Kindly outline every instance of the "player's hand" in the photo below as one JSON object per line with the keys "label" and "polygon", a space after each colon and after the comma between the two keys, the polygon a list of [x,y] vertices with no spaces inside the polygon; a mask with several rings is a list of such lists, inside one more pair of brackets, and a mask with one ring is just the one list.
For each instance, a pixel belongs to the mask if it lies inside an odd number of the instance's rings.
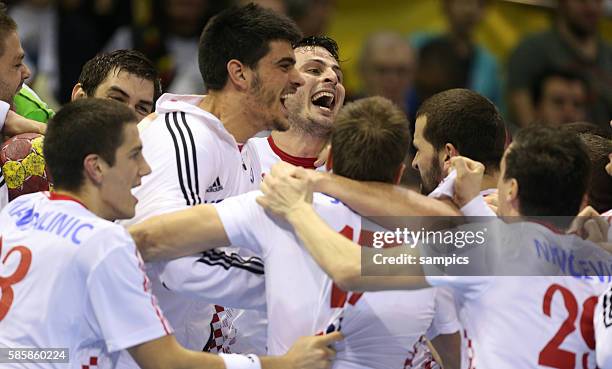
{"label": "player's hand", "polygon": [[6,117],[4,125],[3,130],[4,135],[10,137],[23,133],[34,133],[45,134],[47,125],[33,120],[23,117],[11,110],[9,110]]}
{"label": "player's hand", "polygon": [[499,215],[498,212],[499,202],[498,193],[496,192],[488,195],[484,197],[484,199],[487,204],[495,213]]}
{"label": "player's hand", "polygon": [[601,217],[597,211],[590,206],[587,206],[582,210],[574,220],[568,231],[568,232],[577,234],[584,239],[597,243],[606,243],[609,225],[605,218]]}
{"label": "player's hand", "polygon": [[482,163],[461,156],[451,157],[450,161],[451,169],[455,169],[457,173],[455,184],[453,202],[460,208],[467,204],[472,199],[479,195],[485,167]]}
{"label": "player's hand", "polygon": [[312,203],[312,182],[307,170],[303,168],[294,166],[284,162],[279,162],[273,166],[269,174],[266,175],[260,187],[265,196],[257,198],[257,202],[264,208],[281,217],[286,218],[295,210],[302,206]]}
{"label": "player's hand", "polygon": [[327,144],[320,152],[314,164],[314,166],[318,168],[319,167],[325,165],[328,159],[330,150],[331,150],[331,145]]}
{"label": "player's hand", "polygon": [[335,350],[331,347],[334,343],[343,339],[341,332],[333,332],[333,333],[321,336],[311,337],[303,337],[297,340],[284,357],[288,363],[287,368],[294,369],[326,369],[331,367],[331,363],[335,356]]}

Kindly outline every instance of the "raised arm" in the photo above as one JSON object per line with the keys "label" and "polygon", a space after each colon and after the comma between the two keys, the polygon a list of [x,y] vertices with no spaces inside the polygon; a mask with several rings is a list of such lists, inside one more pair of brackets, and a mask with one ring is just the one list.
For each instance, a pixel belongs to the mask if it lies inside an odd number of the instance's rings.
{"label": "raised arm", "polygon": [[230,242],[215,207],[211,205],[198,205],[187,209],[152,217],[142,222],[129,227],[129,231],[145,261],[166,260],[195,254],[218,247],[229,246]]}
{"label": "raised arm", "polygon": [[[281,165],[276,165],[265,179],[260,190],[266,195],[257,199],[258,203],[268,210],[286,219],[294,228],[296,233],[315,260],[328,275],[344,290],[374,290],[419,288],[428,286],[423,276],[423,272],[420,266],[405,266],[415,270],[404,273],[412,276],[383,277],[363,276],[361,272],[361,247],[335,232],[319,217],[312,207],[312,184],[305,169]],[[391,255],[401,251],[397,248],[386,250]],[[412,251],[418,253],[417,248]]]}
{"label": "raised arm", "polygon": [[360,182],[329,173],[316,172],[306,173],[312,177],[313,191],[325,193],[340,200],[360,214],[369,217],[430,216],[453,216],[460,215],[458,209],[449,202],[427,197],[416,192],[399,186],[377,182]]}

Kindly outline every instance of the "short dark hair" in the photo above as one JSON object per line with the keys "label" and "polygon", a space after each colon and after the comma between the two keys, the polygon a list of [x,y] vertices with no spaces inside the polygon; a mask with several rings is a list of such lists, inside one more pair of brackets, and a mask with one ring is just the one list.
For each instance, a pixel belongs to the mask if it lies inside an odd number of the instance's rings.
{"label": "short dark hair", "polygon": [[331,38],[326,36],[310,36],[302,39],[295,44],[294,45],[294,49],[304,47],[308,48],[321,47],[327,50],[334,58],[339,63],[339,48],[337,42]]}
{"label": "short dark hair", "polygon": [[87,95],[93,97],[97,88],[105,81],[111,71],[115,70],[120,71],[124,71],[146,80],[152,81],[154,86],[154,94],[153,101],[155,102],[161,94],[161,83],[157,71],[151,61],[145,55],[138,51],[134,50],[116,50],[109,53],[99,54],[85,63],[79,77],[78,82]]}
{"label": "short dark hair", "polygon": [[250,68],[254,69],[261,58],[269,52],[269,41],[285,40],[293,44],[301,39],[301,32],[295,23],[290,19],[273,11],[251,3],[242,7],[232,7],[219,13],[210,20],[204,29],[199,42],[198,59],[201,76],[207,88],[211,90],[220,90],[225,86],[228,76],[226,64],[233,59],[238,60]]}
{"label": "short dark hair", "polygon": [[344,106],[338,115],[334,124],[331,135],[332,155],[332,164],[334,173],[353,179],[363,181],[378,181],[390,183],[394,180],[395,175],[407,152],[410,142],[409,124],[403,111],[386,98],[376,96],[357,100]]}
{"label": "short dark hair", "polygon": [[17,32],[17,25],[15,21],[8,15],[6,5],[0,1],[0,57],[4,54],[5,45],[5,41],[8,35],[12,32]]}
{"label": "short dark hair", "polygon": [[519,212],[525,216],[576,216],[588,187],[591,165],[585,144],[576,136],[550,127],[529,127],[519,131],[505,156],[505,169],[504,180],[517,179],[518,185]]}
{"label": "short dark hair", "polygon": [[588,92],[588,83],[580,74],[570,69],[557,68],[553,67],[549,67],[540,72],[533,80],[531,87],[531,95],[534,107],[536,106],[541,102],[543,95],[545,85],[548,80],[556,77],[568,81],[576,81],[581,83],[584,87],[586,92]]}
{"label": "short dark hair", "polygon": [[480,162],[486,166],[487,170],[493,169],[497,172],[504,151],[506,140],[506,131],[503,118],[493,103],[478,93],[465,89],[451,89],[434,95],[425,101],[418,110],[416,117],[425,116],[427,121],[423,136],[438,151],[442,149],[447,142],[454,145],[461,155]]}
{"label": "short dark hair", "polygon": [[612,139],[612,129],[608,126],[605,127],[596,125],[592,123],[588,122],[576,122],[572,123],[567,123],[558,127],[562,130],[574,134],[581,134],[585,133],[603,137],[607,139]]}
{"label": "short dark hair", "polygon": [[606,172],[605,167],[608,162],[608,157],[612,151],[612,140],[594,134],[586,133],[582,133],[577,135],[585,145],[589,157],[592,165],[588,193],[588,201],[589,205],[599,212],[602,213],[612,209],[612,177]]}
{"label": "short dark hair", "polygon": [[51,174],[55,188],[76,191],[82,186],[84,180],[83,167],[83,159],[90,154],[98,154],[112,167],[115,163],[115,156],[117,148],[123,143],[123,129],[126,124],[136,124],[138,120],[134,112],[123,104],[112,100],[93,98],[89,99],[79,99],[65,105],[49,122],[43,145],[43,151],[47,166]]}

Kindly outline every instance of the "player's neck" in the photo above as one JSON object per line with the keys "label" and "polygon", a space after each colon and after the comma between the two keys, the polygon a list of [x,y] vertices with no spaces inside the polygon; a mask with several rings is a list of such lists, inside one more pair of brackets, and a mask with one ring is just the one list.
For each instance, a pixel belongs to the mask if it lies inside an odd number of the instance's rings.
{"label": "player's neck", "polygon": [[55,189],[53,193],[54,198],[60,197],[65,199],[69,198],[79,203],[85,207],[90,211],[96,215],[102,218],[110,221],[114,221],[115,219],[105,212],[102,200],[99,194],[89,189],[85,186],[78,190],[79,191],[74,191],[62,189]]}
{"label": "player's neck", "polygon": [[284,132],[276,131],[272,131],[271,135],[277,147],[284,152],[292,156],[304,158],[316,158],[327,142],[327,139],[322,137],[315,137],[311,135],[305,134],[302,132],[297,132],[293,129]]}
{"label": "player's neck", "polygon": [[249,117],[241,102],[240,98],[231,92],[220,92],[212,91],[197,105],[202,109],[212,114],[218,118],[229,133],[233,136],[237,143],[244,143],[250,138],[254,136],[260,130],[252,124],[253,118]]}

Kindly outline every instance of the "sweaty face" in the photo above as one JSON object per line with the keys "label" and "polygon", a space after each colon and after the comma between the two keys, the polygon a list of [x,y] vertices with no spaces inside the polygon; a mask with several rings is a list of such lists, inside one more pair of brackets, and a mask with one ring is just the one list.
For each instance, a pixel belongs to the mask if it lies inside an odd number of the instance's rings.
{"label": "sweaty face", "polygon": [[269,52],[257,63],[257,67],[253,71],[253,76],[250,83],[249,95],[246,101],[246,107],[260,129],[271,129],[283,131],[289,129],[288,116],[288,111],[285,105],[286,98],[296,92],[297,88],[304,84],[304,81],[295,67],[295,59],[293,49],[288,41],[271,41],[269,45]]}
{"label": "sweaty face", "polygon": [[130,107],[137,115],[140,120],[141,120],[153,111],[154,85],[152,81],[144,79],[124,71],[118,71],[116,69],[111,71],[105,80],[96,89],[93,97],[100,98],[106,98],[118,101]]}
{"label": "sweaty face", "polygon": [[12,104],[15,94],[20,90],[24,80],[30,77],[30,70],[23,62],[24,56],[24,52],[21,46],[19,38],[16,32],[12,32],[5,38],[3,47],[4,52],[0,57],[0,100]]}
{"label": "sweaty face", "polygon": [[132,194],[131,189],[141,184],[142,177],[150,173],[151,169],[145,160],[142,154],[142,146],[136,123],[124,124],[123,138],[123,142],[117,149],[115,153],[115,162],[113,166],[104,165],[104,176],[101,185],[101,196],[104,202],[105,208],[105,218],[111,220],[132,218],[135,214],[135,208],[137,200]]}
{"label": "sweaty face", "polygon": [[417,151],[412,163],[412,167],[419,171],[421,179],[421,192],[424,194],[429,194],[435,189],[444,177],[440,154],[434,149],[433,145],[424,138],[423,133],[427,123],[427,117],[422,115],[416,119],[415,128],[415,133],[413,143]]}
{"label": "sweaty face", "polygon": [[345,95],[345,89],[343,85],[343,76],[338,63],[332,55],[324,47],[302,47],[295,49],[296,67],[305,81],[304,85],[297,89],[296,93],[287,97],[285,104],[289,112],[290,126],[315,136],[324,137],[329,136],[334,120],[344,101]]}
{"label": "sweaty face", "polygon": [[550,125],[557,125],[581,121],[584,121],[586,117],[585,109],[585,105],[587,97],[587,92],[584,85],[579,81],[569,80],[558,77],[551,77],[544,83],[541,100],[537,108],[537,112],[539,120]]}

